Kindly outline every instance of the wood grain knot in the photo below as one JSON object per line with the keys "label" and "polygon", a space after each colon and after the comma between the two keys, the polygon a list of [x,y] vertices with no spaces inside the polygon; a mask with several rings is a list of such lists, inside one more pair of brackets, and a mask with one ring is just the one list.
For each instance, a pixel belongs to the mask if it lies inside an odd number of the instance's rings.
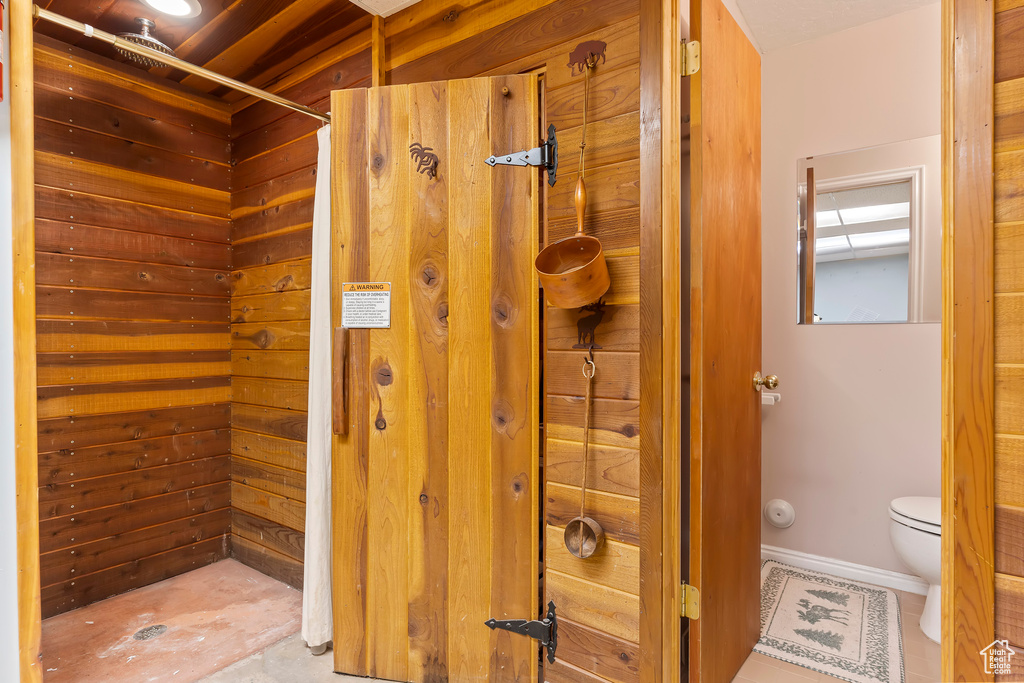
{"label": "wood grain knot", "polygon": [[264,328],[251,336],[251,339],[255,345],[261,349],[266,349],[270,347],[276,339],[275,337],[268,329]]}
{"label": "wood grain knot", "polygon": [[429,498],[427,494],[423,493],[421,493],[419,497],[419,500],[422,505],[427,505],[429,502]]}
{"label": "wood grain knot", "polygon": [[517,496],[525,490],[525,486],[520,476],[513,480],[512,489]]}
{"label": "wood grain knot", "polygon": [[294,281],[293,275],[289,274],[280,279],[275,285],[275,290],[279,292],[283,291],[292,285]]}
{"label": "wood grain knot", "polygon": [[495,430],[513,440],[520,430],[522,425],[516,423],[516,410],[506,399],[499,398],[494,401],[492,408],[492,423]]}
{"label": "wood grain knot", "polygon": [[514,324],[516,316],[516,309],[510,298],[506,295],[502,294],[492,304],[492,319],[499,327],[508,328]]}
{"label": "wood grain knot", "polygon": [[629,424],[630,425],[625,425],[621,431],[622,434],[628,438],[632,438],[638,434],[638,430],[636,426]]}
{"label": "wood grain knot", "polygon": [[449,308],[447,302],[442,302],[438,305],[437,312],[437,318],[438,322],[442,325],[446,327],[448,323]]}
{"label": "wood grain knot", "polygon": [[386,362],[376,368],[374,372],[374,378],[376,383],[380,386],[388,386],[392,384],[394,378],[390,367]]}
{"label": "wood grain knot", "polygon": [[436,267],[432,264],[426,264],[423,268],[421,275],[424,284],[429,287],[433,287],[438,283],[440,275]]}
{"label": "wood grain knot", "polygon": [[372,161],[371,165],[372,169],[375,173],[379,173],[383,169],[385,165],[385,157],[379,153],[374,155]]}

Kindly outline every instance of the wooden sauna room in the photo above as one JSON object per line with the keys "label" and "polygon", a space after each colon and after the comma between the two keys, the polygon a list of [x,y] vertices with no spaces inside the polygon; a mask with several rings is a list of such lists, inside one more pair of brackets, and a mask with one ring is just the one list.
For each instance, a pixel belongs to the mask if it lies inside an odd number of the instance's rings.
{"label": "wooden sauna room", "polygon": [[[36,280],[23,295],[17,349],[36,366],[19,381],[21,440],[37,467],[19,478],[19,497],[20,543],[37,561],[21,579],[21,596],[36,596],[36,610],[22,614],[24,681],[231,680],[229,666],[293,635],[293,681],[309,660],[340,674],[396,681],[729,682],[759,637],[760,401],[750,379],[760,372],[760,56],[719,0],[547,0],[505,1],[178,0],[168,15],[147,0],[12,0],[12,57],[32,56],[16,77],[16,159],[32,186],[15,199],[34,222],[16,264]],[[567,262],[580,258],[606,267],[605,282],[569,283]]]}

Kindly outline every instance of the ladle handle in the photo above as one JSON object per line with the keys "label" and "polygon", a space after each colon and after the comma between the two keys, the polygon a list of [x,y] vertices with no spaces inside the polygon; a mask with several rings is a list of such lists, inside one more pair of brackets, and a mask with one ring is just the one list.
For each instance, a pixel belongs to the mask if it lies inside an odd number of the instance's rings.
{"label": "ladle handle", "polygon": [[584,222],[587,200],[587,193],[583,177],[582,176],[578,179],[575,191],[575,207],[578,227],[576,235],[582,235],[584,231]]}

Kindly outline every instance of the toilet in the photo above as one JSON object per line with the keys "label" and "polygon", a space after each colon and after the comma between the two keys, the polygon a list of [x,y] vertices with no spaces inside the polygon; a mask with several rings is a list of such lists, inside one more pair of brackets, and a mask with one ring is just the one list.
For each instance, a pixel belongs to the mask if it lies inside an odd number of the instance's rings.
{"label": "toilet", "polygon": [[929,585],[927,596],[920,622],[921,629],[928,638],[940,643],[941,621],[941,499],[937,497],[904,497],[892,500],[889,508],[891,541],[898,556],[915,574],[925,580]]}

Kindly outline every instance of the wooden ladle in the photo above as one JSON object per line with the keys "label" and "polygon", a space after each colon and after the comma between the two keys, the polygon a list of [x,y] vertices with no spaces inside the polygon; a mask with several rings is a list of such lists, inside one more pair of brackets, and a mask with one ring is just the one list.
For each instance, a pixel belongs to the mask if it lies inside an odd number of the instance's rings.
{"label": "wooden ladle", "polygon": [[586,143],[587,115],[589,95],[589,76],[596,63],[596,56],[590,55],[585,70],[584,114],[580,150],[579,172],[574,197],[575,210],[577,218],[577,232],[573,236],[565,238],[546,247],[536,258],[535,267],[549,304],[561,308],[578,308],[594,302],[607,292],[610,285],[610,278],[601,243],[596,237],[584,235],[584,222],[587,200],[587,194],[584,178],[585,173],[584,154]]}
{"label": "wooden ladle", "polygon": [[584,360],[583,373],[587,383],[586,392],[583,443],[583,451],[580,514],[567,523],[564,534],[564,543],[571,554],[582,559],[588,558],[600,549],[604,541],[604,531],[596,520],[585,516],[585,508],[589,454],[590,417],[592,408],[592,388],[596,367],[592,359],[588,358]]}

